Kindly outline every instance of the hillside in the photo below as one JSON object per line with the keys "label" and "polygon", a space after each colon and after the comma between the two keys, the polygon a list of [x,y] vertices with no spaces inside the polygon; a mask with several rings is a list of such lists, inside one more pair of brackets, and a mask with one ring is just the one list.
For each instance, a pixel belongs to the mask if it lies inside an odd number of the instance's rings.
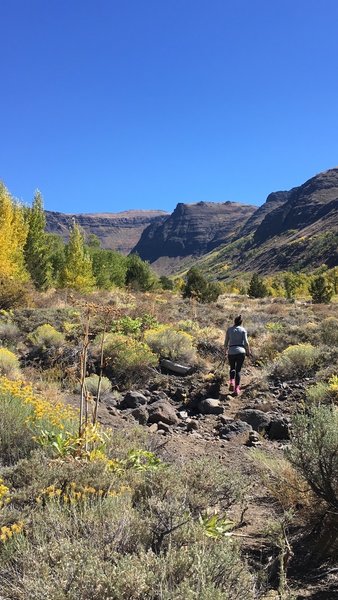
{"label": "hillside", "polygon": [[195,204],[187,204],[179,203],[171,215],[161,222],[154,223],[145,229],[138,243],[133,250],[139,254],[144,260],[148,260],[158,272],[171,272],[189,260],[207,253],[231,240],[240,230],[243,224],[256,210],[255,206],[231,202],[220,203],[200,202]]}
{"label": "hillside", "polygon": [[254,271],[269,273],[293,268],[300,269],[317,267],[325,263],[330,267],[338,266],[338,167],[319,174],[307,181],[302,185],[287,192],[278,192],[269,195],[266,201],[252,216],[237,235],[227,244],[203,257],[199,263],[203,271],[211,273],[216,277],[224,278],[231,274]]}
{"label": "hillside", "polygon": [[163,211],[157,210],[131,210],[118,213],[68,214],[50,211],[46,211],[47,225],[47,232],[54,233],[61,235],[66,240],[68,239],[71,226],[74,219],[79,224],[86,234],[94,234],[100,239],[102,247],[117,250],[124,254],[128,254],[138,241],[144,229],[153,223],[162,222],[163,218],[168,214]]}

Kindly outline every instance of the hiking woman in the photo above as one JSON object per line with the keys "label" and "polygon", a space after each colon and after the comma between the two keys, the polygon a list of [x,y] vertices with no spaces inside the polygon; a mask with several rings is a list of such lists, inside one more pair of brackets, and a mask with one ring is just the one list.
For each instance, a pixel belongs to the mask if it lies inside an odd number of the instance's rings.
{"label": "hiking woman", "polygon": [[227,353],[230,367],[230,373],[229,390],[234,392],[237,397],[240,393],[241,369],[243,365],[246,354],[248,357],[251,353],[246,330],[242,325],[242,318],[240,314],[234,321],[234,325],[228,328],[226,334],[224,346]]}

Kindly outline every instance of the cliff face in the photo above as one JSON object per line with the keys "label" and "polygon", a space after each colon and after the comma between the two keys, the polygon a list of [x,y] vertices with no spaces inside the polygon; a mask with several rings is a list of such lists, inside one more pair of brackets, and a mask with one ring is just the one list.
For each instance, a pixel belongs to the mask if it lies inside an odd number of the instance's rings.
{"label": "cliff face", "polygon": [[[307,181],[302,185],[287,192],[277,192],[269,195],[266,201],[248,220],[237,236],[234,244],[220,247],[215,256],[206,256],[200,266],[207,273],[211,273],[215,276],[224,276],[221,267],[225,264],[229,265],[229,271],[233,273],[240,271],[257,271],[264,274],[291,269],[314,268],[326,263],[329,267],[338,266],[338,167],[319,174]],[[245,237],[251,234],[251,238]]]}
{"label": "cliff face", "polygon": [[56,212],[46,211],[47,224],[46,228],[48,232],[60,234],[67,241],[74,218],[87,235],[94,234],[100,239],[102,247],[117,250],[124,254],[128,254],[138,241],[145,228],[152,224],[161,223],[168,214],[163,211],[131,211],[133,210],[119,213],[91,214],[65,214]]}
{"label": "cliff face", "polygon": [[291,230],[298,231],[305,230],[309,233],[309,227],[313,233],[321,231],[337,222],[338,210],[338,167],[319,174],[309,180],[302,185],[291,190],[288,194],[287,201],[282,204],[274,210],[268,213],[256,230],[254,236],[254,240],[257,244],[261,244],[274,236],[280,236]]}
{"label": "cliff face", "polygon": [[230,202],[220,203],[200,202],[196,204],[178,204],[173,213],[160,223],[154,223],[147,228],[132,251],[137,252],[142,258],[153,263],[162,258],[173,259],[202,255],[233,238],[247,220],[257,209],[253,206]]}
{"label": "cliff face", "polygon": [[256,230],[263,221],[267,215],[274,211],[278,208],[282,207],[287,201],[289,197],[290,193],[289,191],[280,191],[269,194],[264,204],[259,207],[247,221],[239,233],[239,237],[243,237],[248,235],[256,231]]}

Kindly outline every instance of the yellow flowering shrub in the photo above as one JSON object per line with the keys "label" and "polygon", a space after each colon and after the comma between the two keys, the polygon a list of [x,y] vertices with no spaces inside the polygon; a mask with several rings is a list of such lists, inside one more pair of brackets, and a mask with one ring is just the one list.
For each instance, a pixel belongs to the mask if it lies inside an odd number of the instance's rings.
{"label": "yellow flowering shrub", "polygon": [[0,509],[5,505],[9,503],[10,502],[9,489],[4,483],[3,479],[1,477],[0,480]]}
{"label": "yellow flowering shrub", "polygon": [[21,533],[25,524],[21,521],[17,522],[19,523],[13,523],[12,525],[8,526],[2,526],[0,529],[0,542],[5,543],[16,535]]}
{"label": "yellow flowering shrub", "polygon": [[118,376],[126,374],[132,371],[141,371],[146,367],[157,365],[158,359],[146,343],[143,343],[135,339],[122,334],[109,333],[106,337],[104,343],[104,353],[106,362],[112,369],[114,374]]}
{"label": "yellow flowering shrub", "polygon": [[82,486],[77,485],[75,482],[72,482],[65,487],[57,487],[57,485],[53,484],[41,490],[40,494],[36,499],[37,504],[44,504],[48,501],[55,501],[67,505],[82,505],[106,498],[119,496],[128,494],[132,491],[128,486],[122,485],[116,490],[108,489],[99,489],[93,486],[88,485]]}
{"label": "yellow flowering shrub", "polygon": [[195,350],[193,346],[193,336],[184,331],[178,331],[174,329],[169,325],[163,325],[156,329],[150,329],[144,333],[144,339],[153,352],[157,354],[162,358],[167,358],[173,360],[178,360],[190,362],[194,359],[195,354]]}
{"label": "yellow flowering shrub", "polygon": [[20,372],[19,362],[17,356],[12,352],[6,348],[2,347],[4,348],[0,348],[0,375],[8,377],[12,379],[18,379]]}
{"label": "yellow flowering shrub", "polygon": [[52,402],[40,396],[34,394],[32,386],[21,381],[12,381],[5,377],[0,377],[0,396],[10,396],[10,398],[30,407],[29,424],[34,424],[44,421],[58,429],[63,430],[68,422],[75,419],[77,413],[72,407],[68,406],[61,402]]}

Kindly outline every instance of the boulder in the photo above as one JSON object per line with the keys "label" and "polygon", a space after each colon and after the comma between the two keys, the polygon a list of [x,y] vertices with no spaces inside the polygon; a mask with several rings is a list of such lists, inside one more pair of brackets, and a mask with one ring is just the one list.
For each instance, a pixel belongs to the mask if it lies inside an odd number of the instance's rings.
{"label": "boulder", "polygon": [[287,418],[280,416],[276,415],[272,415],[270,425],[267,430],[267,434],[270,440],[290,440],[290,424]]}
{"label": "boulder", "polygon": [[138,407],[147,403],[147,400],[145,396],[141,393],[137,391],[128,391],[123,398],[120,403],[119,408],[123,410],[128,408],[133,409]]}
{"label": "boulder", "polygon": [[176,425],[179,421],[175,410],[170,403],[164,400],[159,400],[148,406],[149,416],[148,423],[155,423],[162,422],[170,425]]}
{"label": "boulder", "polygon": [[168,359],[162,359],[160,362],[161,367],[162,367],[166,370],[174,373],[180,375],[186,375],[191,371],[191,367],[183,365],[180,364],[175,362]]}
{"label": "boulder", "polygon": [[252,429],[251,425],[243,421],[239,420],[235,420],[229,419],[228,423],[221,425],[219,430],[221,439],[229,440],[238,435],[248,434]]}
{"label": "boulder", "polygon": [[238,419],[247,423],[252,426],[255,431],[260,432],[265,430],[269,427],[271,420],[271,416],[270,416],[262,411],[254,409],[241,409],[237,414]]}
{"label": "boulder", "polygon": [[206,398],[206,399],[201,400],[198,405],[198,410],[203,414],[213,414],[217,415],[222,414],[224,409],[219,400],[217,399],[210,398]]}
{"label": "boulder", "polygon": [[145,425],[147,423],[149,416],[148,410],[147,410],[146,406],[142,405],[141,405],[133,409],[131,413],[135,420],[139,422],[141,425]]}
{"label": "boulder", "polygon": [[171,432],[170,424],[169,426],[167,423],[164,423],[160,421],[157,423],[159,431],[160,430],[162,430],[168,433]]}

